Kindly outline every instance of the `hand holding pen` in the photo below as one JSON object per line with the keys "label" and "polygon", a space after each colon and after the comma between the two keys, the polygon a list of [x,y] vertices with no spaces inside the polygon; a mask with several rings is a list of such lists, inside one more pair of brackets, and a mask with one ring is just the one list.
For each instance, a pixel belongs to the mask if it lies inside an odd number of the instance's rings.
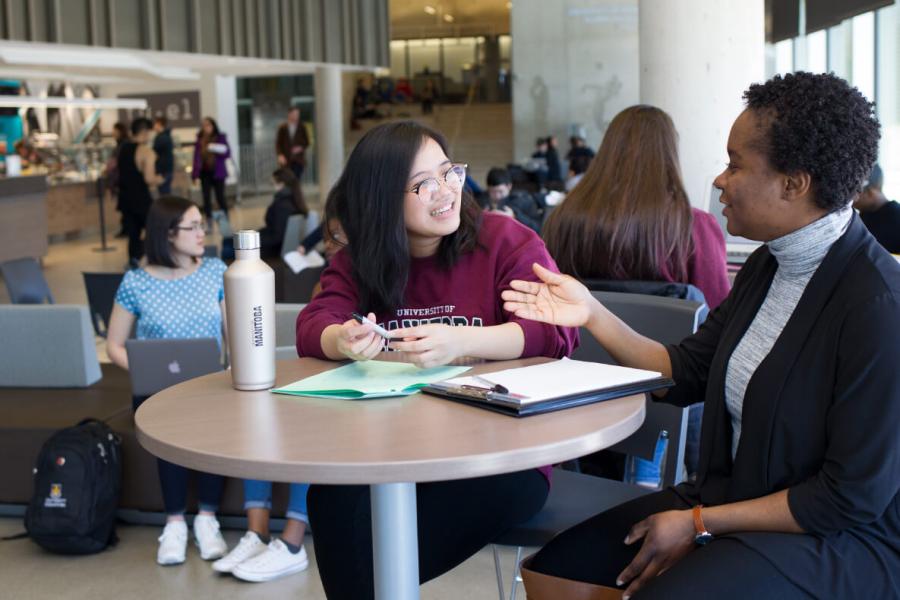
{"label": "hand holding pen", "polygon": [[342,324],[337,339],[337,350],[352,360],[362,361],[372,359],[382,351],[384,344],[385,337],[381,332],[387,333],[386,331],[374,323],[375,317],[374,313],[369,313],[367,317],[353,313],[353,317]]}

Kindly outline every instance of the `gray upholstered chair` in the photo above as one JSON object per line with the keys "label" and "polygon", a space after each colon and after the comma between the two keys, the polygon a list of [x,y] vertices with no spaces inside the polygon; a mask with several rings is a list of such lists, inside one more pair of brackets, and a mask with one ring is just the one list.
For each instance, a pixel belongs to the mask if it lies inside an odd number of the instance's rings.
{"label": "gray upholstered chair", "polygon": [[10,297],[10,301],[14,304],[42,304],[46,301],[50,304],[55,303],[39,263],[35,258],[21,258],[0,263],[0,273],[3,277]]}
{"label": "gray upholstered chair", "polygon": [[0,347],[0,387],[87,387],[99,380],[101,375],[88,308],[80,305],[0,305],[0,339],[4,340]]}

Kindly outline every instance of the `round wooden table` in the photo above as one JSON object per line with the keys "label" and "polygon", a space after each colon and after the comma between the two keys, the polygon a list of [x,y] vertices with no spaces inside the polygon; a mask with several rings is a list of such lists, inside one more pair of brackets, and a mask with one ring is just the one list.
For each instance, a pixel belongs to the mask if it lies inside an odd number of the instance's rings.
{"label": "round wooden table", "polygon": [[[370,484],[371,491],[376,599],[404,600],[418,597],[419,587],[415,483],[459,479],[513,472],[568,460],[615,444],[641,427],[645,413],[645,398],[642,394],[537,416],[515,418],[423,394],[397,398],[356,401],[308,398],[274,394],[269,391],[245,392],[233,390],[229,372],[220,372],[191,380],[166,389],[143,403],[135,415],[137,439],[149,452],[168,461],[205,472],[250,479],[329,484]],[[306,358],[278,362],[276,388],[343,364]],[[482,373],[546,362],[545,357],[476,364],[470,373]]]}

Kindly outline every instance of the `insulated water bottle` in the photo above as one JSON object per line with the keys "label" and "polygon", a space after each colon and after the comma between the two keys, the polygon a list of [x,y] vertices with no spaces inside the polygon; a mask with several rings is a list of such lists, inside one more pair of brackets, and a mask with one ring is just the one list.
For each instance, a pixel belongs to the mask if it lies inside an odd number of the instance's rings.
{"label": "insulated water bottle", "polygon": [[274,271],[260,257],[260,237],[258,232],[253,230],[242,230],[234,234],[235,260],[224,273],[225,303],[233,387],[238,390],[264,390],[273,387],[275,380],[275,344]]}

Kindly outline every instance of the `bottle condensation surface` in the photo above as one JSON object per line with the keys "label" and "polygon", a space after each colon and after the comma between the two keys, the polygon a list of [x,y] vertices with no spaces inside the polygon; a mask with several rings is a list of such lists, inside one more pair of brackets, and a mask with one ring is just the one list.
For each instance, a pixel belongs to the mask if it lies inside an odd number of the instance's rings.
{"label": "bottle condensation surface", "polygon": [[227,329],[233,387],[239,390],[263,390],[273,388],[275,380],[275,345],[274,270],[260,258],[260,237],[258,232],[253,230],[242,230],[234,234],[235,259],[225,272],[224,277]]}

